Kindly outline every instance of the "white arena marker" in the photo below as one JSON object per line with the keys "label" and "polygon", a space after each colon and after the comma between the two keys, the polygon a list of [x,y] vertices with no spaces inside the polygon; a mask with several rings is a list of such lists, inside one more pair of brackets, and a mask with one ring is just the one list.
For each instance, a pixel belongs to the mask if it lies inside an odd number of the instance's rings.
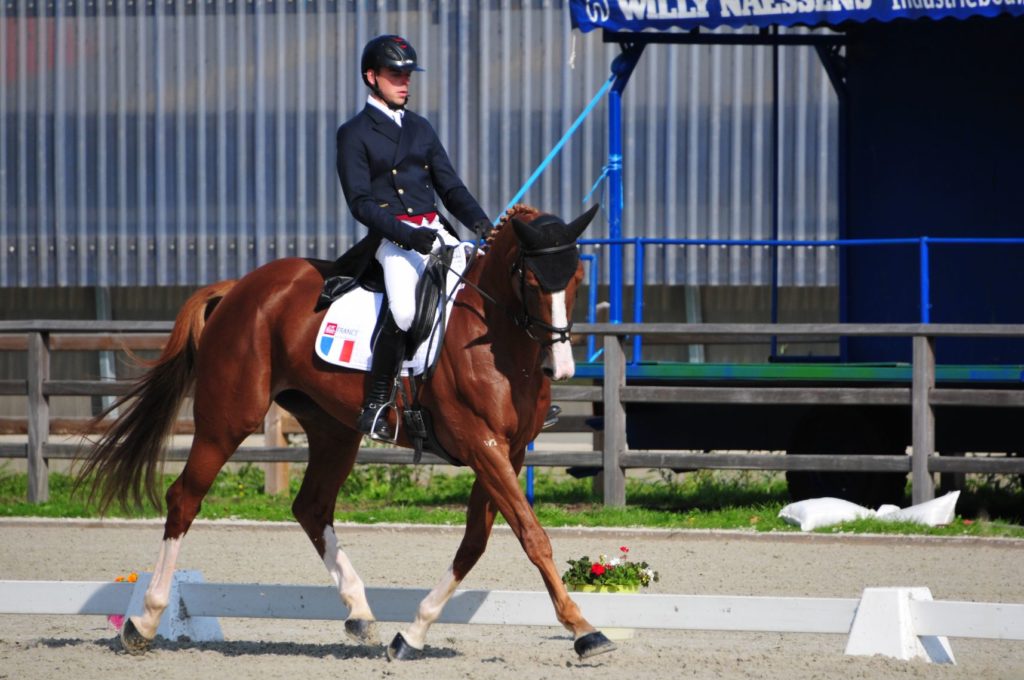
{"label": "white arena marker", "polygon": [[[182,590],[183,584],[198,584],[204,582],[200,571],[178,570],[173,575],[168,606],[161,617],[157,635],[169,640],[177,640],[181,637],[194,641],[220,641],[224,639],[218,618],[202,616],[191,616],[182,605],[184,601]],[[126,616],[137,616],[143,614],[145,592],[152,577],[152,573],[144,573],[139,575],[126,611]]]}
{"label": "white arena marker", "polygon": [[929,588],[865,588],[855,615],[845,651],[846,655],[882,655],[903,660],[922,659],[930,662],[956,664],[947,637],[932,635],[919,635],[915,627],[910,604],[915,601],[932,601]]}

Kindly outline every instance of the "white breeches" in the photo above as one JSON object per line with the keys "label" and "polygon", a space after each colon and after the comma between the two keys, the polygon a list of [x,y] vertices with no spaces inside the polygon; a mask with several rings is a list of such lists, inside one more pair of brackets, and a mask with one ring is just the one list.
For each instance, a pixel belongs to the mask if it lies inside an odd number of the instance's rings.
{"label": "white breeches", "polygon": [[[429,257],[414,250],[406,250],[388,239],[383,238],[376,252],[376,258],[382,266],[390,309],[396,324],[402,331],[407,331],[411,325],[416,311],[416,286],[428,262]],[[436,217],[433,222],[427,223],[425,219],[422,224],[406,223],[415,227],[427,227],[433,229],[439,233],[441,240],[435,241],[434,252],[440,249],[443,241],[444,245],[457,245],[459,241],[446,230]]]}

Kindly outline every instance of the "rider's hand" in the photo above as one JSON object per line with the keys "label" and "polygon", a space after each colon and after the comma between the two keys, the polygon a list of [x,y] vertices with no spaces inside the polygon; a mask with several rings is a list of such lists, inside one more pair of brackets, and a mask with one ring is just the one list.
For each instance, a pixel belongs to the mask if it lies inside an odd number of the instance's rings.
{"label": "rider's hand", "polygon": [[427,254],[431,252],[436,235],[435,230],[424,227],[413,228],[408,238],[408,244],[410,248],[422,254]]}
{"label": "rider's hand", "polygon": [[486,219],[479,219],[472,225],[471,229],[479,239],[486,240],[486,239],[493,227],[490,221]]}

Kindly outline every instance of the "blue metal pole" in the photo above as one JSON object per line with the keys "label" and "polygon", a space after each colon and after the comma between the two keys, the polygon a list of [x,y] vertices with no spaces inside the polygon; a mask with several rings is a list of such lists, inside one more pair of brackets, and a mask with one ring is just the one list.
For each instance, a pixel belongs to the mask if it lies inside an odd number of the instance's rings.
{"label": "blue metal pole", "polygon": [[[609,195],[609,238],[614,239],[621,239],[621,217],[623,201],[622,166],[621,91],[617,81],[609,96],[609,158],[608,165]],[[619,323],[622,319],[622,246],[616,243],[610,246],[609,274],[610,278],[610,323]]]}
{"label": "blue metal pole", "polygon": [[[589,264],[588,282],[587,323],[596,323],[596,310],[598,295],[598,258],[592,254],[581,254],[580,259],[585,261]],[[596,341],[594,335],[588,335],[587,342],[587,361],[590,362],[596,358],[595,353]]]}
{"label": "blue metal pole", "polygon": [[[645,264],[644,259],[645,252],[642,239],[636,238],[634,242],[634,284],[633,307],[633,323],[643,323],[643,288]],[[642,335],[638,334],[633,336],[633,352],[630,363],[637,364],[641,361],[642,345]]]}
{"label": "blue metal pole", "polygon": [[930,322],[930,282],[928,237],[921,237],[919,249],[920,271],[920,290],[921,322],[926,324]]}
{"label": "blue metal pole", "polygon": [[[609,95],[609,160],[607,165],[609,186],[609,236],[612,240],[621,238],[622,211],[623,206],[622,135],[621,98],[625,87],[643,51],[644,44],[627,47],[613,62],[611,67],[615,80]],[[620,323],[622,319],[622,246],[616,243],[611,246],[609,256],[610,306],[610,323]]]}
{"label": "blue metal pole", "polygon": [[[535,479],[534,474],[534,466],[530,465],[526,467],[526,489],[525,494],[531,508],[534,504],[535,495],[534,486]],[[527,446],[528,451],[534,451],[534,442],[531,441]]]}

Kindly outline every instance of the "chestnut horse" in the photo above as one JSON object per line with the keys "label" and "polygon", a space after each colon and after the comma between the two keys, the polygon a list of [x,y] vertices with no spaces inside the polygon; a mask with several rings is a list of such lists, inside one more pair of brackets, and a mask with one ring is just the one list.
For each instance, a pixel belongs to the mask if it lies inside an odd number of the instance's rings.
{"label": "chestnut horse", "polygon": [[[362,437],[355,428],[368,374],[327,365],[312,350],[323,315],[312,311],[330,262],[292,258],[270,262],[238,280],[213,284],[193,294],[180,311],[164,351],[133,389],[113,406],[121,413],[88,457],[79,475],[105,510],[113,501],[140,503],[145,496],[159,505],[156,470],[181,402],[193,386],[195,434],[186,465],[166,493],[167,513],[164,535],[140,616],[129,617],[120,636],[125,650],[142,653],[153,639],[169,597],[171,581],[181,543],[216,476],[243,440],[260,426],[272,400],[292,413],[308,435],[309,463],[291,510],[325,564],[349,613],[345,633],[358,642],[376,644],[379,639],[362,581],[339,544],[332,524],[336,498],[355,461]],[[571,311],[582,273],[576,241],[596,212],[596,206],[569,224],[519,205],[505,215],[466,274],[466,284],[457,295],[434,372],[418,389],[420,403],[431,415],[437,440],[449,453],[475,471],[464,537],[445,576],[420,604],[414,622],[396,635],[386,652],[390,659],[409,658],[424,647],[427,630],[485,549],[497,511],[501,513],[540,572],[559,620],[574,636],[574,650],[583,658],[611,650],[615,646],[586,620],[567,593],[552,558],[550,541],[517,483],[527,445],[538,435],[550,404],[550,381],[572,377],[574,369],[569,341]],[[398,445],[410,446],[404,427]]]}

